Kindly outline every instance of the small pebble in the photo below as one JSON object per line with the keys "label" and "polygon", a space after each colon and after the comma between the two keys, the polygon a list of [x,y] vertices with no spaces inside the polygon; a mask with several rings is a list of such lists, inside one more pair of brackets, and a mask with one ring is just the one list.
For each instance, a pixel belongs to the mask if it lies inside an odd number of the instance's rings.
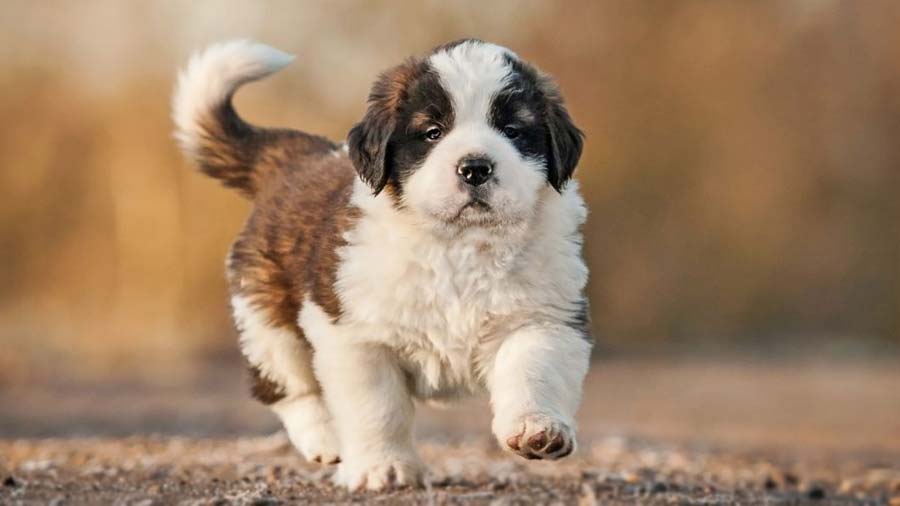
{"label": "small pebble", "polygon": [[11,475],[4,479],[3,484],[4,487],[14,488],[19,486],[19,485],[18,481]]}
{"label": "small pebble", "polygon": [[823,488],[819,486],[814,486],[809,490],[807,494],[810,499],[817,500],[824,499],[826,494]]}
{"label": "small pebble", "polygon": [[594,488],[586,483],[582,483],[581,495],[578,501],[578,506],[597,506],[598,502]]}
{"label": "small pebble", "polygon": [[668,486],[664,483],[660,482],[656,482],[653,486],[651,490],[651,493],[655,494],[664,493],[668,491]]}
{"label": "small pebble", "polygon": [[436,487],[447,487],[453,484],[452,480],[450,476],[442,476],[438,478],[432,479],[431,486]]}
{"label": "small pebble", "polygon": [[584,470],[582,471],[581,472],[581,479],[584,480],[593,480],[597,479],[598,475],[596,471],[590,470]]}
{"label": "small pebble", "polygon": [[638,474],[630,471],[626,471],[621,474],[621,479],[627,483],[634,484],[640,482],[641,478]]}
{"label": "small pebble", "polygon": [[844,479],[838,487],[838,493],[846,495],[850,494],[860,488],[860,484],[858,480]]}
{"label": "small pebble", "polygon": [[770,491],[774,490],[778,488],[778,483],[770,476],[771,477],[767,477],[764,483],[764,488],[769,491]]}

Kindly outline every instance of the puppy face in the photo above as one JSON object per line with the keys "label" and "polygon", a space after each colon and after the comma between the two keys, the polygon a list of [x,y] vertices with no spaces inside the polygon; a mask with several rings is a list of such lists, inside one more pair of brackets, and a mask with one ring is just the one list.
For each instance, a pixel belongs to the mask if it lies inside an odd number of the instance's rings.
{"label": "puppy face", "polygon": [[533,214],[540,192],[547,184],[560,191],[572,174],[581,154],[582,134],[572,122],[553,82],[505,48],[469,39],[437,48],[428,58],[411,60],[384,73],[373,86],[365,118],[351,130],[348,139],[351,158],[361,178],[377,192],[386,191],[398,208],[414,214],[428,224],[454,227],[493,226],[522,222]]}

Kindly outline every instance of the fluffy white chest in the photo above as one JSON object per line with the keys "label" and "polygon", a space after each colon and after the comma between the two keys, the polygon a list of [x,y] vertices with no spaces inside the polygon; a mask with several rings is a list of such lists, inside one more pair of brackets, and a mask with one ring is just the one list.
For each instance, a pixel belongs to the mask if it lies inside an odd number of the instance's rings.
{"label": "fluffy white chest", "polygon": [[552,192],[532,222],[506,228],[501,235],[496,230],[470,229],[454,236],[439,236],[424,231],[415,223],[406,223],[390,206],[371,198],[367,190],[355,194],[363,213],[356,225],[344,235],[348,243],[341,251],[335,291],[340,299],[343,313],[337,324],[304,308],[300,316],[301,327],[314,346],[317,340],[339,339],[382,344],[393,349],[412,378],[419,396],[434,398],[447,397],[481,390],[485,371],[502,339],[522,325],[561,322],[567,318],[567,305],[579,301],[588,275],[580,256],[580,235],[576,230],[585,217],[581,200],[574,188],[560,196]]}
{"label": "fluffy white chest", "polygon": [[380,226],[363,224],[352,238],[354,242],[343,251],[339,291],[347,317],[341,320],[362,340],[382,342],[396,349],[417,382],[418,393],[426,397],[447,395],[459,389],[470,391],[478,389],[478,359],[483,348],[494,340],[492,320],[502,319],[512,311],[512,293],[519,291],[516,273],[516,254],[486,238],[468,237],[449,242],[428,240],[377,230]]}

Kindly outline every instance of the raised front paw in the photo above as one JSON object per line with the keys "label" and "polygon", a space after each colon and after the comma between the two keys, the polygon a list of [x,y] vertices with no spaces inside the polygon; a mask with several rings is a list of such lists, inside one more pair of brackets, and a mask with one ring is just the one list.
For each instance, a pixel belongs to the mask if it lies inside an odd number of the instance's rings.
{"label": "raised front paw", "polygon": [[508,423],[502,424],[495,428],[495,434],[501,446],[527,459],[556,460],[567,456],[573,452],[576,446],[575,433],[571,426],[547,415],[539,414],[531,414],[519,417]]}
{"label": "raised front paw", "polygon": [[421,487],[425,468],[419,459],[413,456],[400,458],[391,458],[362,465],[346,460],[341,463],[334,477],[334,482],[338,485],[344,486],[351,491],[355,491],[365,489],[375,491],[409,487]]}

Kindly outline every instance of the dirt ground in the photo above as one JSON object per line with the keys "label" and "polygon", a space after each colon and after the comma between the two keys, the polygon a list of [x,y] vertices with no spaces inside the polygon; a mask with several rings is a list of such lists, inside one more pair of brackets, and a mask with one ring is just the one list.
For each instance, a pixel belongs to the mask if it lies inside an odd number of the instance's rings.
{"label": "dirt ground", "polygon": [[270,414],[247,399],[242,381],[225,367],[188,388],[135,385],[46,385],[5,389],[0,395],[0,504],[290,504],[295,503],[480,504],[900,504],[900,371],[894,362],[837,365],[812,363],[611,361],[598,363],[589,378],[579,422],[581,447],[574,456],[556,463],[529,462],[500,452],[489,433],[490,413],[481,399],[445,411],[422,407],[417,428],[420,452],[431,467],[427,488],[380,494],[349,494],[328,484],[332,469],[308,464],[293,451]]}

